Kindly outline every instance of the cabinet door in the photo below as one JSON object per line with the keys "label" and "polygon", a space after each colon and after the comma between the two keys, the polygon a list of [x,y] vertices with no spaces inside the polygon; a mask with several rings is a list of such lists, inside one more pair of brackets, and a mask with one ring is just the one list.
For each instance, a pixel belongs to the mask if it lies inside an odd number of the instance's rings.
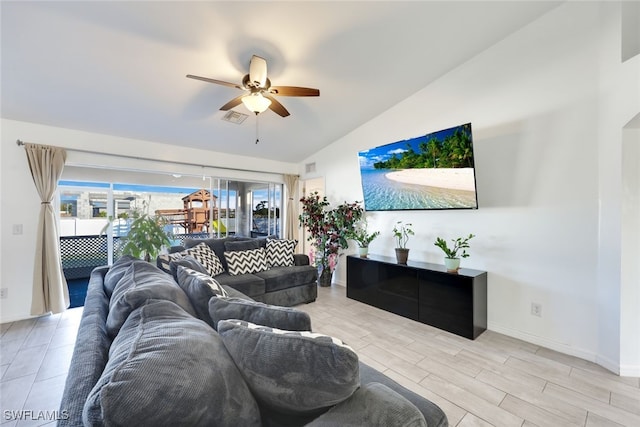
{"label": "cabinet door", "polygon": [[473,279],[455,275],[421,271],[419,275],[420,285],[420,307],[419,320],[424,323],[462,336],[467,338],[474,339],[473,312],[474,308],[473,299]]}
{"label": "cabinet door", "polygon": [[419,306],[418,308],[419,287],[416,270],[407,267],[349,257],[347,267],[347,296],[385,310],[418,321]]}

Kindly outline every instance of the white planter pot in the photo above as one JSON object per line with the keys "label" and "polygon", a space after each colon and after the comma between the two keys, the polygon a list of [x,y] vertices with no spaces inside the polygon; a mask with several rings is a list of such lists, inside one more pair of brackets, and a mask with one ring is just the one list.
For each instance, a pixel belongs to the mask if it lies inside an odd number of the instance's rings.
{"label": "white planter pot", "polygon": [[359,247],[358,251],[361,258],[366,258],[368,254],[368,247]]}
{"label": "white planter pot", "polygon": [[447,270],[447,271],[452,272],[457,272],[460,267],[460,258],[448,258],[444,257],[444,263]]}

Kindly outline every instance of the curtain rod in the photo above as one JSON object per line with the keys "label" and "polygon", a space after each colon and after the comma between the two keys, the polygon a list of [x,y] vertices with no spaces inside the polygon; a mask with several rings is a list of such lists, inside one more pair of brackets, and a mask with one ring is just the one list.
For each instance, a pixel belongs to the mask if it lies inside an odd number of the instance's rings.
{"label": "curtain rod", "polygon": [[[178,161],[173,161],[161,159],[151,159],[128,155],[124,155],[88,150],[59,147],[68,151],[72,151],[81,153],[94,154],[123,158],[145,161],[158,162],[177,165],[192,166],[203,168],[207,167],[225,170],[244,172],[263,173],[277,175],[284,175],[286,174],[276,172],[236,168],[217,166]],[[26,143],[19,139],[15,142],[19,146],[24,146]]]}

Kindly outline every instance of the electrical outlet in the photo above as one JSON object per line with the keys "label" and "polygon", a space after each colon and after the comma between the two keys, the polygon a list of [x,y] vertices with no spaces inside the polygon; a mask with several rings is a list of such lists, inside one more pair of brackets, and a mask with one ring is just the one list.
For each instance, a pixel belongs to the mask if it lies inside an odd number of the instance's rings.
{"label": "electrical outlet", "polygon": [[8,288],[0,288],[0,299],[4,299],[8,298]]}
{"label": "electrical outlet", "polygon": [[23,224],[13,224],[12,229],[12,234],[15,235],[22,235],[23,233]]}
{"label": "electrical outlet", "polygon": [[542,306],[538,303],[533,303],[532,301],[531,306],[531,315],[538,316],[536,317],[541,317]]}

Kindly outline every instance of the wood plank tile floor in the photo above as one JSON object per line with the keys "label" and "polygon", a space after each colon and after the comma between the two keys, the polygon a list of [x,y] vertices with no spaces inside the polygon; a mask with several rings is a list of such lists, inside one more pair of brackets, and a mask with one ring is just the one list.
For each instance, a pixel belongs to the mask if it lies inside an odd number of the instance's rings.
{"label": "wood plank tile floor", "polygon": [[[640,379],[619,377],[592,363],[496,333],[488,331],[473,341],[406,319],[346,298],[346,288],[334,285],[330,288],[319,288],[318,300],[314,303],[296,307],[310,313],[314,331],[339,337],[355,349],[361,359],[408,388],[438,404],[447,414],[451,426],[640,426]],[[0,423],[4,426],[55,425],[50,419],[11,419],[11,411],[27,410],[25,418],[37,418],[40,412],[58,410],[82,310],[78,307],[61,314],[0,325]]]}
{"label": "wood plank tile floor", "polygon": [[335,285],[329,288],[319,288],[318,300],[314,303],[297,307],[310,314],[314,331],[338,337],[354,348],[361,360],[376,368],[406,387],[439,405],[447,414],[451,426],[640,426],[640,379],[620,377],[593,363],[490,331],[484,333],[475,340],[469,340],[346,298],[346,288]]}

